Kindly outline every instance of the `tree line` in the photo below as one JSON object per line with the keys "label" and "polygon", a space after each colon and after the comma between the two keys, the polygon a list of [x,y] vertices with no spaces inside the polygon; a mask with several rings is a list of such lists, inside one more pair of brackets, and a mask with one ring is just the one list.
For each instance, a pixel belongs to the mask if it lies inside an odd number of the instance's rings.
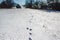
{"label": "tree line", "polygon": [[40,1],[36,0],[34,3],[34,0],[26,0],[25,5],[26,8],[30,8],[39,9],[49,9],[56,10],[60,10],[60,4],[59,0],[48,0],[47,3],[42,2],[44,1]]}

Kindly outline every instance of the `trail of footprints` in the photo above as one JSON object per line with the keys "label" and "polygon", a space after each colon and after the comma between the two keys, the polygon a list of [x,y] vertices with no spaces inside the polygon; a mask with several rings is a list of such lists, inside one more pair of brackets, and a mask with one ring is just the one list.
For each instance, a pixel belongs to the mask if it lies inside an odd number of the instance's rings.
{"label": "trail of footprints", "polygon": [[[32,40],[32,36],[31,38],[32,34],[32,30],[31,26],[32,22],[34,16],[32,15],[30,20],[29,21],[29,25],[30,23],[29,27],[25,28],[29,31],[28,34],[29,32],[29,36],[28,40]],[[52,39],[53,37],[58,40],[59,39],[60,40],[59,34],[60,36],[60,32],[59,30],[56,34],[52,34]],[[0,40],[5,40],[5,39],[6,35],[5,37],[6,33],[0,33]],[[46,26],[44,24],[43,27],[44,28],[46,29]],[[11,40],[11,37],[8,35],[7,35],[9,38]],[[14,40],[14,38],[12,39]],[[50,32],[49,31],[49,33],[50,33]]]}
{"label": "trail of footprints", "polygon": [[[27,28],[27,30],[32,31],[32,29]],[[30,37],[32,34],[32,32],[29,32]],[[29,40],[32,40],[31,36],[30,38],[29,36]]]}
{"label": "trail of footprints", "polygon": [[30,20],[29,21],[30,27],[29,25],[30,28],[27,27],[27,30],[29,30],[29,38],[27,39],[32,40],[32,36],[31,38],[32,34],[32,30],[31,26],[32,22],[34,16],[32,15]]}
{"label": "trail of footprints", "polygon": [[[29,21],[29,25],[30,23],[29,27],[25,28],[29,31],[28,34],[29,32],[29,36],[28,40],[32,40],[32,36],[31,38],[32,34],[32,30],[31,26],[32,22],[34,16],[32,15],[30,20]],[[5,37],[6,33],[2,33],[4,34],[0,33],[0,40],[6,40],[4,39]],[[60,37],[57,36],[59,36],[58,33],[60,33],[59,31],[56,36],[56,34],[51,36],[53,37],[51,38],[55,37],[54,38],[58,40],[59,39],[60,39]],[[46,26],[44,24],[43,27],[44,28],[46,29]],[[9,38],[11,40],[11,37],[7,35]],[[14,38],[12,39],[14,40]],[[50,33],[50,32],[49,31],[49,33]],[[57,38],[58,38],[58,39],[57,39]]]}

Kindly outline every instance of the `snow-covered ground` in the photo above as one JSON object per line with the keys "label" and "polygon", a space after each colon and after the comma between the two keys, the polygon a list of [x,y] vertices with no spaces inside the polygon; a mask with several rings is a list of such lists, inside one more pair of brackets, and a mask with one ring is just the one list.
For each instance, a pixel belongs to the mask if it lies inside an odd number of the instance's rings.
{"label": "snow-covered ground", "polygon": [[[0,9],[0,40],[29,40],[30,37],[32,40],[60,40],[60,12],[50,12],[41,10],[27,9]],[[31,33],[32,33],[32,35],[28,34]],[[30,30],[31,29],[33,30]]]}

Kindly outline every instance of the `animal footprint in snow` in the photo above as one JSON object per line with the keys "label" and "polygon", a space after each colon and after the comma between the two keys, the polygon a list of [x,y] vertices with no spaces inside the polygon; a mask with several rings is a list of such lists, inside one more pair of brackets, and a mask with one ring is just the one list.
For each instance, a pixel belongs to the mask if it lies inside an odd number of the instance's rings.
{"label": "animal footprint in snow", "polygon": [[29,40],[32,40],[30,37]]}
{"label": "animal footprint in snow", "polygon": [[25,28],[28,30],[29,30],[29,28]]}
{"label": "animal footprint in snow", "polygon": [[31,35],[32,35],[32,33],[28,33]]}
{"label": "animal footprint in snow", "polygon": [[29,30],[32,31],[32,29]]}

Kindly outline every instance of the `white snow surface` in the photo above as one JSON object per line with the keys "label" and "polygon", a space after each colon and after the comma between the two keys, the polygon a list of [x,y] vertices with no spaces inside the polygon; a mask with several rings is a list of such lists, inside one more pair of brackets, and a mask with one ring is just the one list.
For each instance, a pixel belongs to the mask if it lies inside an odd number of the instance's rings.
{"label": "white snow surface", "polygon": [[[29,40],[29,38],[30,36],[32,40],[60,40],[60,12],[50,12],[42,10],[28,9],[0,9],[0,40]],[[30,28],[33,30],[31,31],[27,30],[26,28]],[[30,31],[32,34],[33,35],[29,35]]]}

